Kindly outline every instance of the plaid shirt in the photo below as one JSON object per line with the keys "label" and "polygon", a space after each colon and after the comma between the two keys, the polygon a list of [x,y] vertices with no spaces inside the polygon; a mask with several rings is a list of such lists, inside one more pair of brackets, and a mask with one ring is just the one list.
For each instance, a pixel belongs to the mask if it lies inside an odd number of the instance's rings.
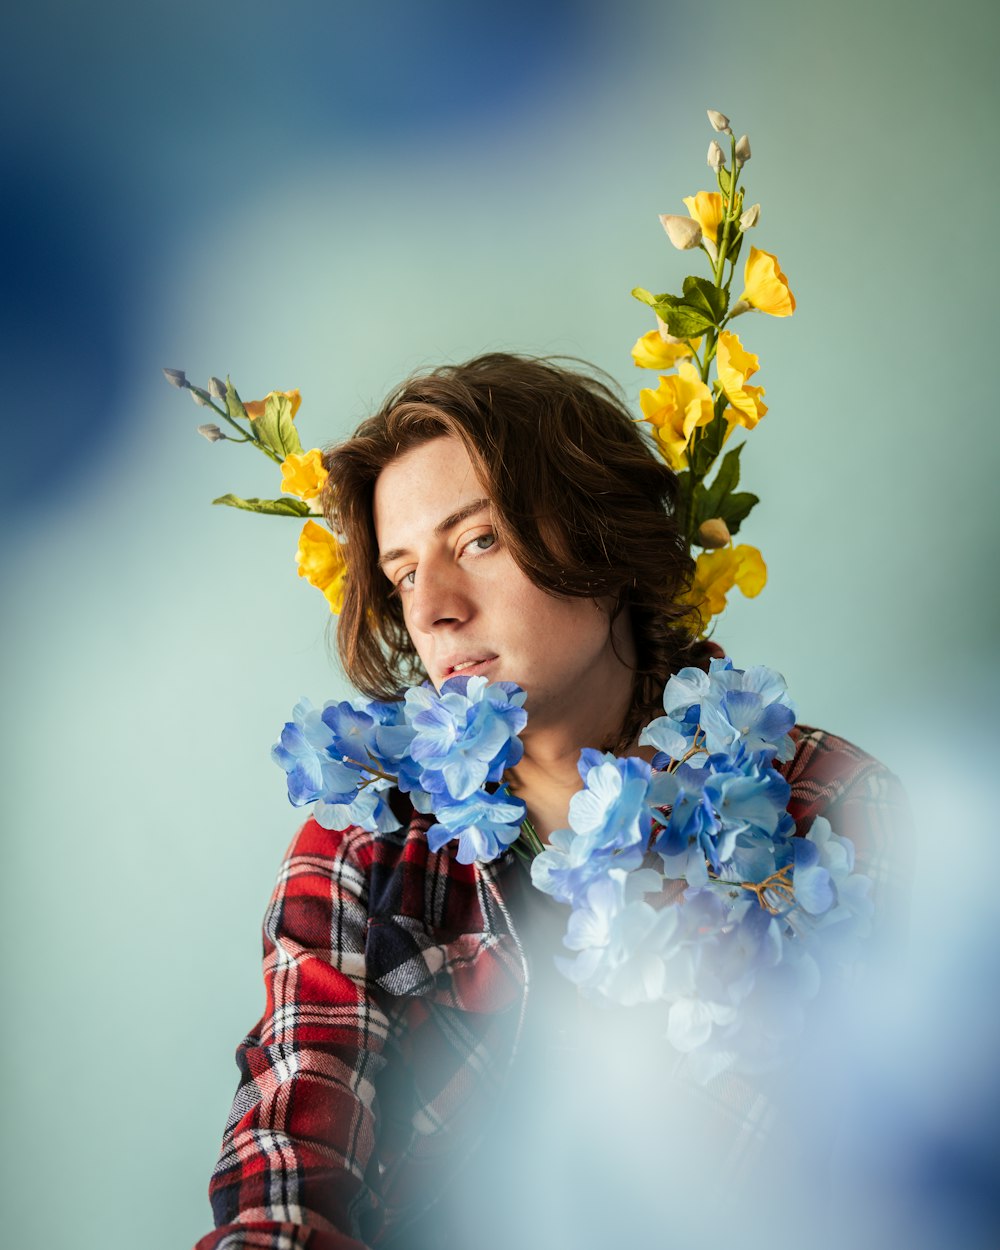
{"label": "plaid shirt", "polygon": [[[511,851],[487,865],[460,865],[451,844],[432,854],[424,836],[431,819],[414,813],[394,794],[405,829],[394,834],[326,830],[310,819],[294,837],[263,923],[266,1012],[236,1051],[241,1078],[209,1190],[217,1229],[197,1242],[196,1250],[356,1250],[387,1238],[434,1203],[487,1120],[517,1047],[527,994],[528,964],[505,897],[512,872],[522,872]],[[820,813],[856,844],[856,869],[872,877],[880,910],[892,911],[901,887],[889,847],[904,805],[897,780],[883,766],[848,742],[819,730],[798,726],[795,758],[781,767],[793,790],[789,809],[802,834]],[[706,1093],[731,1127],[730,1176],[756,1155],[770,1128],[768,1100],[748,1083],[730,1076],[717,1079]]]}

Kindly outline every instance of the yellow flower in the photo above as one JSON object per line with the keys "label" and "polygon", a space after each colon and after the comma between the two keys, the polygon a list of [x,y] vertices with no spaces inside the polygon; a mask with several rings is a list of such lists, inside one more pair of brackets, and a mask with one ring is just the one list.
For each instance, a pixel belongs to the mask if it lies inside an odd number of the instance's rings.
{"label": "yellow flower", "polygon": [[726,595],[735,586],[745,595],[752,598],[759,594],[766,582],[767,572],[761,553],[753,546],[742,544],[738,546],[703,552],[697,556],[694,578],[691,589],[685,596],[685,601],[691,604],[699,618],[698,627],[700,636],[705,633],[712,617],[719,615],[726,608]]}
{"label": "yellow flower", "polygon": [[313,521],[307,521],[302,530],[296,555],[299,577],[305,577],[310,584],[321,590],[327,599],[333,613],[339,613],[342,607],[346,565],[341,544],[332,532]]}
{"label": "yellow flower", "polygon": [[737,335],[724,331],[719,334],[716,359],[719,380],[732,407],[726,410],[727,420],[752,430],[768,410],[762,399],[766,391],[763,387],[747,385],[747,379],[757,372],[759,365],[758,357],[743,348]]}
{"label": "yellow flower", "polygon": [[694,196],[684,197],[683,202],[688,209],[690,216],[698,222],[704,235],[714,243],[718,242],[718,229],[723,213],[723,198],[720,193],[700,191]]}
{"label": "yellow flower", "polygon": [[774,316],[789,316],[795,311],[796,303],[785,276],[781,270],[776,257],[752,246],[745,264],[745,288],[740,298],[758,310]]}
{"label": "yellow flower", "polygon": [[[666,341],[658,330],[653,330],[639,338],[633,348],[631,354],[637,367],[663,371],[670,369],[680,360],[692,356],[692,349],[686,341],[677,343]],[[701,340],[697,339],[692,342],[695,349],[700,346]]]}
{"label": "yellow flower", "polygon": [[321,450],[313,449],[303,454],[290,453],[281,464],[282,478],[281,492],[291,494],[305,501],[316,499],[321,493],[328,477],[328,473],[323,463]]}
{"label": "yellow flower", "polygon": [[264,399],[260,400],[245,402],[244,407],[252,420],[258,419],[263,415],[267,401],[274,394],[283,395],[291,401],[291,416],[293,420],[301,404],[301,395],[298,389],[287,391],[271,391]]}
{"label": "yellow flower", "polygon": [[714,411],[711,391],[701,380],[697,370],[687,360],[678,364],[677,374],[660,378],[658,390],[644,389],[640,394],[640,404],[646,420],[654,427],[654,436],[668,464],[676,471],[687,466],[686,450],[692,434],[697,427],[706,425],[713,419]]}

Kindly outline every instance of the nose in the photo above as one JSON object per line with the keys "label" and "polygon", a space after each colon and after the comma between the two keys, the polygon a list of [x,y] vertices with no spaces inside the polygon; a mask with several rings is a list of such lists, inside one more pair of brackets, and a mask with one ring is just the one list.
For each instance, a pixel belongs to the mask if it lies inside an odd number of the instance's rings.
{"label": "nose", "polygon": [[462,584],[461,573],[452,565],[425,559],[418,568],[408,600],[406,616],[408,627],[426,633],[462,625],[473,615],[474,607],[471,598]]}

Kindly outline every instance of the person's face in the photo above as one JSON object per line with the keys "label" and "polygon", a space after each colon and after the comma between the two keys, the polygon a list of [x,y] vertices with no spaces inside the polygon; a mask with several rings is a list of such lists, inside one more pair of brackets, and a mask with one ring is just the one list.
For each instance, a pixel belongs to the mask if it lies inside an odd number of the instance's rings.
{"label": "person's face", "polygon": [[384,467],[375,485],[373,511],[381,566],[400,597],[407,631],[434,687],[461,673],[515,682],[528,692],[527,708],[532,729],[570,719],[588,693],[629,677],[612,649],[608,611],[592,599],[554,597],[532,583],[499,542],[491,518],[491,504],[461,441],[448,434],[412,448]]}

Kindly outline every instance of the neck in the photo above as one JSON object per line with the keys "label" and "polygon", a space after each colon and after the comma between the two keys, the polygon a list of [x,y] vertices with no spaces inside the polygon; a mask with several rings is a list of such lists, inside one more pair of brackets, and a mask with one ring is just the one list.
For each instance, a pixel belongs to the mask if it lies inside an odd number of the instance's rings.
{"label": "neck", "polygon": [[581,749],[586,747],[603,749],[618,737],[632,703],[634,686],[631,645],[618,649],[624,660],[609,646],[607,663],[594,670],[586,688],[575,691],[571,706],[549,706],[539,717],[532,718],[529,695],[529,722],[523,735],[524,755],[516,768],[508,770],[506,777],[512,791],[527,803],[529,818],[542,841],[546,841],[553,830],[568,826],[569,800],[583,785],[577,766]]}

